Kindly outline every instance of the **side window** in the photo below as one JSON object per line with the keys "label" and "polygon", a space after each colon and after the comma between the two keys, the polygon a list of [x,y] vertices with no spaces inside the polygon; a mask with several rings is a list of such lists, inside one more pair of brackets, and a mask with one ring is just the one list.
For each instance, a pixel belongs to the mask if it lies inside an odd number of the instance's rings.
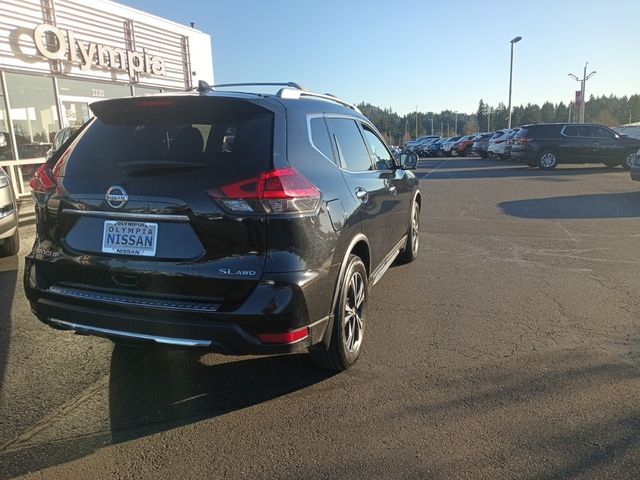
{"label": "side window", "polygon": [[373,161],[377,170],[387,170],[392,169],[394,163],[391,155],[388,151],[384,144],[372,131],[368,129],[366,125],[363,125],[364,136],[369,146],[369,149],[373,157]]}
{"label": "side window", "polygon": [[343,167],[348,170],[356,172],[372,170],[372,166],[367,149],[359,129],[355,121],[350,119],[342,118],[330,118],[328,121],[336,142]]}
{"label": "side window", "polygon": [[594,127],[591,127],[591,135],[592,137],[601,138],[615,138],[615,136],[612,132],[607,129],[600,127],[596,126],[592,126]]}
{"label": "side window", "polygon": [[586,126],[574,125],[566,126],[564,130],[564,135],[571,137],[580,137],[582,138],[591,136],[590,131],[590,127]]}
{"label": "side window", "polygon": [[309,123],[310,127],[310,136],[312,145],[328,159],[335,164],[335,160],[328,131],[323,117],[315,117],[310,119]]}

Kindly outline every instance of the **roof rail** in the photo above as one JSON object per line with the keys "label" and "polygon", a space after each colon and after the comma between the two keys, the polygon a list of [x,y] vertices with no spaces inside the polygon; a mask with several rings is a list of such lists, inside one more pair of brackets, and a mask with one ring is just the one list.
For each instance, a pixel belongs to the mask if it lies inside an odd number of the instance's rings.
{"label": "roof rail", "polygon": [[254,83],[239,83],[219,84],[213,85],[214,89],[218,87],[227,87],[250,86],[270,86],[291,87],[300,90],[306,90],[300,84],[293,82],[258,82]]}
{"label": "roof rail", "polygon": [[329,93],[322,94],[309,91],[298,83],[294,82],[265,82],[243,83],[216,84],[211,86],[204,81],[200,80],[196,89],[200,93],[213,91],[217,88],[230,87],[253,87],[276,86],[283,87],[278,90],[275,97],[285,99],[299,99],[302,97],[308,97],[319,98],[343,105],[359,113],[362,113],[356,106],[345,101]]}
{"label": "roof rail", "polygon": [[293,88],[282,88],[277,92],[276,97],[286,99],[299,99],[302,97],[310,97],[319,98],[343,105],[359,113],[362,113],[356,106],[345,101],[329,93],[322,94]]}

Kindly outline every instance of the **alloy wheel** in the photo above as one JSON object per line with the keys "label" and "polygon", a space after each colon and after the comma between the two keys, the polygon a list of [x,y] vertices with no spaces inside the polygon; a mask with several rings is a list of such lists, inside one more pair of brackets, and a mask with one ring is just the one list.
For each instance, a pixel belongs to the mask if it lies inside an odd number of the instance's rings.
{"label": "alloy wheel", "polygon": [[540,163],[543,167],[547,168],[551,168],[555,165],[557,161],[556,156],[554,153],[548,152],[544,154],[543,154],[540,159]]}
{"label": "alloy wheel", "polygon": [[360,272],[355,271],[352,275],[348,282],[344,308],[344,317],[343,324],[345,344],[346,349],[351,353],[355,352],[359,349],[362,342],[364,326],[363,319],[365,304],[365,284]]}
{"label": "alloy wheel", "polygon": [[412,250],[414,255],[416,255],[418,251],[419,243],[419,217],[420,211],[417,205],[418,204],[414,204],[412,219],[411,223],[412,235]]}

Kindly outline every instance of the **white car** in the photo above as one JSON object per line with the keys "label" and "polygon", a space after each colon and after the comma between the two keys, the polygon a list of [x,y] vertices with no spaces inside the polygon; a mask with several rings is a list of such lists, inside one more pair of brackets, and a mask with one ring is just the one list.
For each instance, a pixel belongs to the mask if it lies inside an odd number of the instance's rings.
{"label": "white car", "polygon": [[509,129],[498,130],[490,139],[487,151],[490,158],[505,158],[504,155],[506,143],[508,136],[513,130]]}
{"label": "white car", "polygon": [[442,145],[440,149],[440,150],[444,156],[450,156],[452,155],[452,151],[453,145],[462,137],[460,136],[455,136],[457,137],[452,137],[445,141]]}

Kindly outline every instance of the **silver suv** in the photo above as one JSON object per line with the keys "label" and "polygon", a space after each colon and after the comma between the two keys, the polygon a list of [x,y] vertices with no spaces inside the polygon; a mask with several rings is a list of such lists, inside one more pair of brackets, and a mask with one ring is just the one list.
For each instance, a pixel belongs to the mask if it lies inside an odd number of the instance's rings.
{"label": "silver suv", "polygon": [[0,256],[14,255],[18,253],[19,249],[18,217],[17,204],[15,196],[9,178],[1,167],[0,169]]}

